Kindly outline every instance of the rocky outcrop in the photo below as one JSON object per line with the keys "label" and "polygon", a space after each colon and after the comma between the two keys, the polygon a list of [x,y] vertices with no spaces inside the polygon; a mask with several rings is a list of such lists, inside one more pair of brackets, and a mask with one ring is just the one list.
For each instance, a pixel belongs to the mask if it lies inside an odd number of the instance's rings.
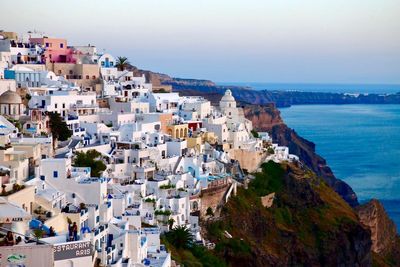
{"label": "rocky outcrop", "polygon": [[[215,253],[226,260],[229,266],[371,266],[371,244],[369,232],[360,225],[352,208],[331,189],[319,180],[316,175],[306,169],[293,165],[281,165],[271,162],[262,166],[263,171],[249,185],[248,189],[239,189],[236,197],[233,197],[221,211],[220,221],[214,221],[206,225],[208,232],[207,238],[216,244]],[[271,207],[265,209],[259,198],[273,192],[275,193],[274,201]],[[223,237],[223,231],[228,231],[233,238]]]}
{"label": "rocky outcrop", "polygon": [[388,265],[396,266],[400,266],[400,238],[397,234],[397,230],[394,222],[390,219],[385,210],[382,204],[378,200],[374,199],[367,203],[359,206],[356,209],[359,219],[363,226],[371,232],[372,250],[379,255],[384,258]]}
{"label": "rocky outcrop", "polygon": [[250,120],[255,128],[259,131],[265,131],[270,132],[275,126],[284,124],[274,104],[270,103],[265,105],[256,105],[242,104],[245,117]]}

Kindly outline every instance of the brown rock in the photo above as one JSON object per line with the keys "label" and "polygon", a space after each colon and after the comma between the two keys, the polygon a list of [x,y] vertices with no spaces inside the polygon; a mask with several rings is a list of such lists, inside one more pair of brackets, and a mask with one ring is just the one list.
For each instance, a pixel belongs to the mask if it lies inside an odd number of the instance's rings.
{"label": "brown rock", "polygon": [[396,241],[396,237],[397,233],[395,224],[389,217],[386,212],[382,204],[378,200],[374,199],[369,202],[356,208],[360,221],[365,227],[371,231],[372,249],[375,253],[382,254],[386,254],[392,250],[394,246]]}

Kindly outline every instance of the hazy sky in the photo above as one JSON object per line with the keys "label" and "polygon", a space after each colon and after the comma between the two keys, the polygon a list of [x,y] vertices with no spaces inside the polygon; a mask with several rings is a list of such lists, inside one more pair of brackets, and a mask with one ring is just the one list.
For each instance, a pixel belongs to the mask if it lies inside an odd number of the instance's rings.
{"label": "hazy sky", "polygon": [[22,33],[34,29],[59,37],[65,37],[71,45],[95,44],[99,50],[105,49],[116,56],[127,56],[131,63],[139,67],[169,74],[176,77],[199,78],[211,79],[215,81],[298,82],[375,83],[400,83],[400,0],[244,0],[240,1],[230,0],[111,0],[74,0],[64,1],[0,0],[0,29]]}

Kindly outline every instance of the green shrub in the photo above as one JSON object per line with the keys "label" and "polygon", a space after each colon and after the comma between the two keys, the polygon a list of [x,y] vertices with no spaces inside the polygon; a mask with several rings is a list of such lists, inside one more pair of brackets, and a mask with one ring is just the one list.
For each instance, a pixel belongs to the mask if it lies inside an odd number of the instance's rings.
{"label": "green shrub", "polygon": [[172,212],[168,210],[162,211],[164,210],[156,210],[154,214],[157,216],[158,215],[170,216],[172,213]]}
{"label": "green shrub", "polygon": [[244,256],[245,255],[250,255],[251,253],[251,249],[250,245],[243,240],[235,238],[230,238],[232,239],[226,239],[223,241],[217,244],[215,248],[216,251],[221,252],[226,250],[230,250],[235,254]]}
{"label": "green shrub", "polygon": [[258,138],[259,138],[259,136],[258,132],[253,129],[252,131],[251,129],[251,132],[253,136],[253,137]]}
{"label": "green shrub", "polygon": [[272,161],[267,162],[269,163],[264,163],[261,165],[262,169],[262,173],[256,173],[254,180],[250,182],[249,187],[259,196],[264,196],[270,193],[275,192],[279,192],[283,190],[284,185],[283,178],[284,174],[284,170],[281,165]]}
{"label": "green shrub", "polygon": [[276,222],[281,224],[290,225],[293,223],[293,220],[291,212],[289,208],[287,207],[282,207],[278,208],[275,208],[274,211],[274,215]]}

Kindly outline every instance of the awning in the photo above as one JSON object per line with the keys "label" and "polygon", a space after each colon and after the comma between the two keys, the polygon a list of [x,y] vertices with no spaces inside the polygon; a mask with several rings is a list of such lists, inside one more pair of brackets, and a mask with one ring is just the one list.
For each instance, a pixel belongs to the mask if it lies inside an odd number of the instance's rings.
{"label": "awning", "polygon": [[27,221],[31,219],[31,215],[23,209],[15,204],[8,202],[5,198],[1,197],[0,198],[0,223],[11,223],[18,222]]}

